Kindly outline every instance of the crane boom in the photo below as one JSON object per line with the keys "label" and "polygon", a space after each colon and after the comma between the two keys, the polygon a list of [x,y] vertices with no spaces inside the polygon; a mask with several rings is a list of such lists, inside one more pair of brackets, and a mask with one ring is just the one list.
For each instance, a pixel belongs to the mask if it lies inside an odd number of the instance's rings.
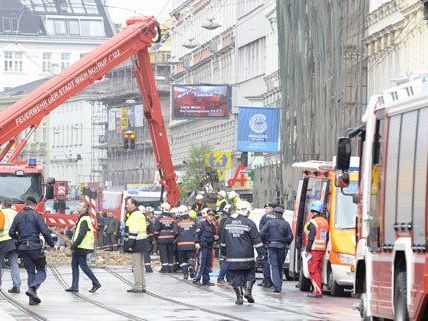
{"label": "crane boom", "polygon": [[148,48],[152,45],[154,37],[160,36],[160,28],[154,18],[135,17],[127,20],[127,27],[102,45],[88,53],[80,60],[49,80],[44,83],[26,96],[0,113],[0,145],[4,145],[0,155],[3,159],[20,134],[26,130],[37,128],[43,119],[52,111],[73,96],[77,94],[94,82],[101,79],[105,74],[132,56],[136,56],[135,64],[136,68],[135,73],[139,86],[144,104],[144,115],[147,120],[157,164],[157,168],[160,172],[162,186],[166,189],[168,202],[174,206],[179,202],[179,192],[169,147],[166,131],[149,56]]}

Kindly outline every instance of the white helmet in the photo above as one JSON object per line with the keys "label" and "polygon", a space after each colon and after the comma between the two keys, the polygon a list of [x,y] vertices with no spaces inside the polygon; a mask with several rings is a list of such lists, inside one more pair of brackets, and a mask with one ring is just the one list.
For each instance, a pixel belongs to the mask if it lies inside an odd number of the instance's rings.
{"label": "white helmet", "polygon": [[174,207],[173,206],[170,210],[170,213],[175,215],[176,214],[178,213],[178,208]]}
{"label": "white helmet", "polygon": [[146,212],[151,213],[155,212],[154,211],[154,208],[150,206],[147,206],[146,208]]}
{"label": "white helmet", "polygon": [[203,198],[203,195],[199,194],[196,196],[196,200],[203,200],[204,196]]}
{"label": "white helmet", "polygon": [[161,205],[161,210],[164,212],[170,212],[171,210],[171,205],[169,203],[165,202]]}
{"label": "white helmet", "polygon": [[236,213],[241,214],[239,215],[249,216],[251,208],[251,204],[249,202],[245,201],[241,201],[237,206]]}
{"label": "white helmet", "polygon": [[218,192],[218,195],[222,197],[222,198],[226,198],[226,192],[223,190],[222,190]]}
{"label": "white helmet", "polygon": [[238,196],[238,195],[235,191],[231,191],[230,193],[229,191],[229,198],[232,199]]}
{"label": "white helmet", "polygon": [[146,213],[146,209],[143,205],[139,205],[138,208],[141,213]]}
{"label": "white helmet", "polygon": [[181,216],[181,215],[185,215],[188,214],[188,209],[186,205],[180,205],[178,208],[178,212],[177,214]]}
{"label": "white helmet", "polygon": [[208,210],[209,212],[210,208],[205,208],[201,210],[202,217],[204,217],[208,215]]}

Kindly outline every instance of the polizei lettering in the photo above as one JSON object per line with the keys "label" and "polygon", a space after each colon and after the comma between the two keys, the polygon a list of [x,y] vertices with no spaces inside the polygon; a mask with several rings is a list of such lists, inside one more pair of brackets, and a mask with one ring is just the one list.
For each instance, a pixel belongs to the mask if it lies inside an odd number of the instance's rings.
{"label": "polizei lettering", "polygon": [[120,55],[120,51],[116,50],[100,61],[99,61],[84,72],[80,74],[63,86],[58,90],[54,92],[49,94],[49,96],[32,108],[23,114],[16,118],[16,125],[20,125],[33,117],[37,115],[48,106],[56,101],[63,96],[67,94],[88,78],[97,73],[104,68],[111,62],[118,58]]}

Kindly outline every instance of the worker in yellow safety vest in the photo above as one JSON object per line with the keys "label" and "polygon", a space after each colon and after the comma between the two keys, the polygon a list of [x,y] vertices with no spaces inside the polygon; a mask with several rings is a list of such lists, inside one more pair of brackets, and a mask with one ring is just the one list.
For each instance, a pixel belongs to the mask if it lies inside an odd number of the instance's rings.
{"label": "worker in yellow safety vest", "polygon": [[228,203],[226,199],[226,193],[224,190],[220,190],[222,191],[219,191],[217,197],[216,208],[215,212],[217,217],[223,216],[224,208]]}
{"label": "worker in yellow safety vest", "polygon": [[126,291],[132,293],[146,293],[145,272],[145,268],[144,253],[149,246],[147,238],[147,227],[146,218],[144,214],[138,210],[137,201],[133,198],[128,198],[126,202],[127,219],[125,225],[124,252],[131,253],[132,266],[134,277],[134,287]]}
{"label": "worker in yellow safety vest", "polygon": [[2,282],[2,264],[5,258],[8,260],[11,272],[11,276],[13,283],[13,287],[7,291],[10,293],[20,293],[20,284],[21,286],[20,273],[18,263],[18,259],[15,241],[9,235],[9,230],[15,217],[18,213],[12,208],[12,204],[11,200],[6,199],[3,200],[0,212],[0,287]]}
{"label": "worker in yellow safety vest", "polygon": [[92,287],[89,291],[90,293],[94,293],[101,287],[100,283],[91,270],[87,263],[87,256],[94,251],[94,228],[89,213],[89,207],[87,203],[81,202],[78,207],[77,210],[79,217],[75,230],[73,234],[71,247],[72,253],[72,286],[64,291],[69,292],[79,292],[79,266],[92,282]]}
{"label": "worker in yellow safety vest", "polygon": [[233,191],[229,192],[229,194],[230,204],[233,205],[238,206],[241,201],[239,194],[234,191]]}

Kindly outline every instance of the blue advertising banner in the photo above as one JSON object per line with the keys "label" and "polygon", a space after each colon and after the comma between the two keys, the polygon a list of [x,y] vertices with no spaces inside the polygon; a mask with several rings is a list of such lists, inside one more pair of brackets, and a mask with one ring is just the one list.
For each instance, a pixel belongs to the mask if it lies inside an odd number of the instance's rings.
{"label": "blue advertising banner", "polygon": [[238,151],[249,152],[262,152],[273,153],[279,151],[279,109],[272,108],[239,107],[238,126],[238,138],[237,147]]}

